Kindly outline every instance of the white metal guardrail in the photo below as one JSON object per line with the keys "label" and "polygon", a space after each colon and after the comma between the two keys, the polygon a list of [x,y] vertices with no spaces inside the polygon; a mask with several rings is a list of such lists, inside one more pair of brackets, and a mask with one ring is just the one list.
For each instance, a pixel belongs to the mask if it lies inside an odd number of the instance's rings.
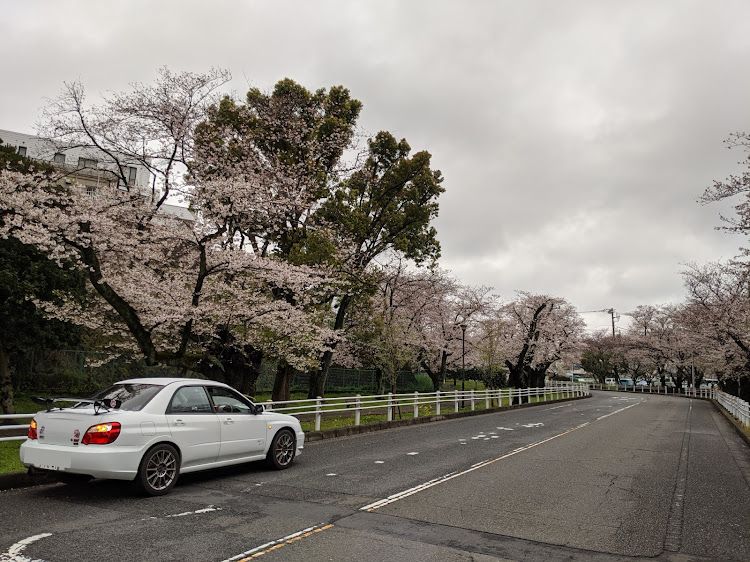
{"label": "white metal guardrail", "polygon": [[715,399],[716,395],[717,389],[701,388],[698,389],[690,388],[677,389],[672,387],[660,386],[638,385],[633,386],[615,385],[589,384],[589,388],[595,390],[614,390],[624,392],[656,394],[669,394],[683,396],[685,397]]}
{"label": "white metal guardrail", "polygon": [[[486,409],[497,406],[506,406],[515,403],[545,402],[557,398],[569,398],[589,395],[588,384],[577,384],[558,387],[550,387],[519,389],[448,391],[421,393],[391,394],[324,398],[260,403],[268,410],[298,416],[314,416],[316,431],[320,430],[322,417],[331,414],[343,414],[354,415],[354,425],[361,425],[362,414],[385,414],[388,421],[392,420],[396,412],[401,412],[405,408],[415,417],[430,415],[437,415],[466,408],[472,411],[482,407]],[[0,420],[9,419],[32,418],[35,414],[10,414],[0,416]],[[28,424],[0,426],[1,430],[22,429],[29,428]],[[25,440],[25,436],[0,437],[0,441]]]}
{"label": "white metal guardrail", "polygon": [[[0,423],[3,420],[10,420],[29,419],[33,418],[35,414],[31,413],[32,414],[14,414],[0,415]],[[27,430],[30,424],[10,424],[8,425],[0,425],[0,429],[5,431],[22,429]],[[0,436],[0,442],[7,441],[22,440],[26,440],[26,434],[22,436],[5,436],[7,437]]]}
{"label": "white metal guardrail", "polygon": [[746,427],[750,428],[750,403],[746,402],[735,396],[720,391],[716,391],[716,399],[720,405],[736,418]]}
{"label": "white metal guardrail", "polygon": [[319,431],[323,414],[338,413],[354,413],[354,425],[360,425],[362,413],[386,413],[388,422],[393,419],[394,412],[402,408],[410,408],[414,417],[420,417],[420,406],[425,410],[429,409],[429,415],[440,415],[442,410],[458,411],[466,405],[471,411],[482,405],[487,409],[493,406],[509,405],[515,403],[543,402],[557,397],[564,398],[589,395],[588,387],[584,383],[565,387],[544,387],[540,388],[456,391],[426,393],[394,394],[325,398],[278,402],[263,402],[265,409],[293,415],[315,415],[315,430]]}
{"label": "white metal guardrail", "polygon": [[694,389],[696,388],[678,389],[663,387],[641,386],[629,387],[595,384],[588,384],[590,389],[623,391],[628,392],[645,393],[668,394],[679,397],[713,399],[717,401],[723,408],[737,419],[746,427],[750,429],[750,403],[739,398],[714,388],[710,389],[704,388]]}

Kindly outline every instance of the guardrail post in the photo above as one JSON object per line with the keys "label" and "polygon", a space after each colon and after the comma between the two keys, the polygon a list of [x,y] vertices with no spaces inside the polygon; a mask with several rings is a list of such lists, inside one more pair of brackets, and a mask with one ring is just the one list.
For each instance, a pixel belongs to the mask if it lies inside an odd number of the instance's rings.
{"label": "guardrail post", "polygon": [[470,397],[471,405],[470,410],[473,411],[475,410],[474,395],[474,389],[471,389],[470,392]]}
{"label": "guardrail post", "polygon": [[419,412],[419,397],[418,399],[419,394],[417,390],[414,393],[413,415],[414,418],[418,418]]}
{"label": "guardrail post", "polygon": [[490,395],[491,391],[487,389],[485,391],[485,409],[489,409],[490,407]]}
{"label": "guardrail post", "polygon": [[387,421],[392,421],[393,419],[393,393],[389,391],[388,396],[388,406]]}
{"label": "guardrail post", "polygon": [[355,403],[355,426],[359,426],[360,425],[361,403],[361,395],[357,393]]}
{"label": "guardrail post", "polygon": [[459,410],[459,406],[458,397],[459,391],[457,390],[455,391],[454,392],[454,408],[455,412],[458,412]]}
{"label": "guardrail post", "polygon": [[440,415],[440,391],[437,391],[436,394],[436,415]]}
{"label": "guardrail post", "polygon": [[318,396],[316,399],[315,422],[315,431],[320,431],[321,423],[322,401],[322,397]]}

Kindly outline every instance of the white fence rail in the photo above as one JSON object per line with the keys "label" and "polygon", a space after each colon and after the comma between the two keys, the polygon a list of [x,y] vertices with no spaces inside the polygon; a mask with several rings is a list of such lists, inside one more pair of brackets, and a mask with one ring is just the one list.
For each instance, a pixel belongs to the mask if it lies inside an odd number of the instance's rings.
{"label": "white fence rail", "polygon": [[716,399],[720,405],[736,418],[746,427],[750,428],[750,403],[742,400],[735,396],[720,391],[716,391]]}
{"label": "white fence rail", "polygon": [[619,386],[615,387],[611,385],[589,384],[589,389],[608,390],[615,390],[623,392],[667,394],[680,397],[695,398],[714,399],[727,411],[740,421],[745,427],[750,428],[750,403],[746,402],[735,396],[726,393],[716,388],[709,389],[705,388],[689,388],[677,389],[668,387],[644,386],[627,387]]}
{"label": "white fence rail", "polygon": [[[556,398],[566,398],[590,395],[589,389],[607,390],[613,388],[602,385],[554,382],[543,388],[456,391],[424,393],[393,394],[323,398],[278,402],[267,401],[262,403],[267,410],[303,417],[314,416],[316,430],[320,430],[322,418],[333,415],[338,418],[345,414],[354,416],[354,425],[361,425],[362,415],[386,413],[386,420],[392,420],[397,412],[401,415],[404,409],[415,418],[426,415],[439,415],[448,411],[454,412],[467,408],[471,410],[509,405],[515,403],[543,402]],[[674,396],[714,399],[745,426],[750,428],[750,403],[716,389],[683,389]],[[627,392],[642,393],[666,393],[667,387],[636,386],[627,388]],[[18,414],[0,415],[0,421],[8,419],[15,420],[32,418],[34,414]],[[1,431],[28,429],[28,424],[0,425]],[[0,441],[25,440],[25,436],[0,436]]]}
{"label": "white fence rail", "polygon": [[[25,419],[29,419],[33,418],[35,414],[31,413],[32,414],[16,414],[0,415],[0,422],[7,419],[14,420]],[[0,429],[4,431],[14,430],[18,430],[22,429],[27,430],[30,424],[12,424],[10,425],[0,425]],[[24,436],[10,436],[4,437],[0,436],[0,442],[6,441],[25,440],[27,436],[23,435]]]}
{"label": "white fence rail", "polygon": [[[439,415],[448,411],[471,410],[520,403],[543,402],[557,398],[567,398],[584,396],[589,394],[588,386],[583,383],[561,387],[546,387],[540,388],[455,391],[446,392],[393,394],[323,398],[276,402],[260,402],[267,410],[302,417],[314,416],[316,431],[320,430],[322,417],[340,417],[346,414],[354,416],[354,425],[361,425],[362,415],[385,414],[387,420],[392,421],[397,412],[401,414],[404,409],[414,417],[429,415]],[[0,415],[0,420],[9,419],[32,418],[35,414]],[[28,428],[28,425],[7,425],[0,428],[6,430]],[[25,440],[25,436],[0,437],[0,441]]]}
{"label": "white fence rail", "polygon": [[614,390],[622,392],[642,393],[653,394],[669,394],[695,398],[699,398],[716,399],[716,395],[717,389],[701,388],[697,389],[693,388],[688,388],[678,389],[671,387],[662,386],[636,385],[635,386],[615,385],[589,384],[589,388],[595,390]]}
{"label": "white fence rail", "polygon": [[565,387],[545,387],[541,388],[457,391],[425,393],[393,394],[327,398],[262,403],[266,409],[297,416],[315,415],[315,430],[320,431],[322,416],[334,413],[354,413],[354,425],[360,425],[362,413],[386,413],[388,421],[392,420],[395,412],[403,408],[410,409],[413,417],[420,417],[420,408],[429,409],[430,415],[439,415],[445,410],[458,411],[466,406],[473,411],[479,406],[488,409],[493,405],[509,405],[515,403],[543,402],[558,397],[564,398],[589,395],[587,384],[578,384]]}

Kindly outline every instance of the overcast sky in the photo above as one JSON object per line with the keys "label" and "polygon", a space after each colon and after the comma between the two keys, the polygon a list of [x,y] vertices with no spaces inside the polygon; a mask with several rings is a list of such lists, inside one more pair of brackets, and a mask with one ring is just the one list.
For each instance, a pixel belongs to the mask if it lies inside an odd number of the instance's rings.
{"label": "overcast sky", "polygon": [[[61,0],[16,2],[1,0],[0,128],[33,134],[45,97],[55,97],[65,81],[80,79],[90,95],[154,79],[158,67],[203,72],[213,66],[229,69],[234,77],[228,88],[241,96],[250,85],[266,90],[286,76],[312,89],[342,84],[364,105],[359,124],[370,134],[384,129],[406,139],[414,150],[428,150],[445,178],[437,227],[443,250],[441,265],[467,284],[492,286],[506,300],[518,289],[564,297],[582,311],[613,308],[624,313],[640,305],[682,301],[681,264],[731,258],[743,242],[738,236],[715,231],[721,209],[718,205],[702,206],[695,201],[712,181],[744,169],[736,163],[746,156],[721,145],[731,132],[750,129],[750,4],[747,0],[509,1],[221,1]],[[590,327],[608,326],[607,314],[585,314]]]}

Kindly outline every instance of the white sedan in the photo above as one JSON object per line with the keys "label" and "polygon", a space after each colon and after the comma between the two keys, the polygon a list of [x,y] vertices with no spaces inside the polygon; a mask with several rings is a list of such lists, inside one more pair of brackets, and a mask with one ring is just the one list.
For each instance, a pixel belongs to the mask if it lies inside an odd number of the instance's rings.
{"label": "white sedan", "polygon": [[[264,410],[228,385],[208,380],[169,378],[144,378],[121,381],[87,399],[35,398],[36,402],[45,405],[47,409],[36,414],[30,425],[27,439],[20,447],[21,462],[29,469],[53,471],[63,479],[77,476],[135,481],[149,495],[163,495],[172,488],[180,474],[265,459],[275,469],[286,469],[303,449],[304,435],[298,420],[291,416]],[[70,407],[61,407],[65,403],[78,402]]]}

